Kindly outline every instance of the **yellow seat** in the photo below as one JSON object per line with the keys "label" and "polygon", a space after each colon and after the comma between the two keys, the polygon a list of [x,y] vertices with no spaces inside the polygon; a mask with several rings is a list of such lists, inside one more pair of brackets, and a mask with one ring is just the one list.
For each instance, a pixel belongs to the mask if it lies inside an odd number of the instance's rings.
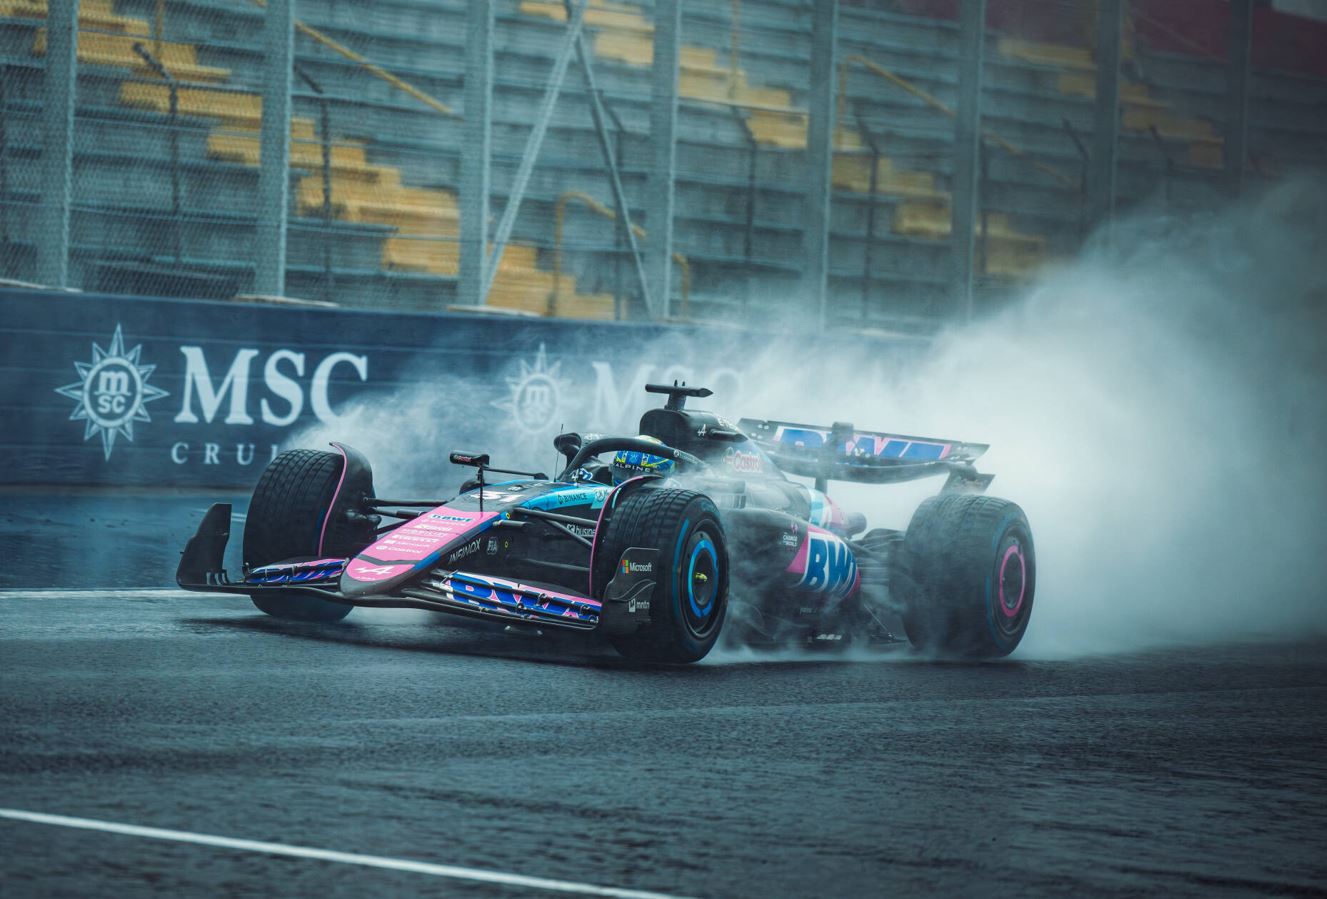
{"label": "yellow seat", "polygon": [[456,240],[395,237],[385,241],[383,251],[383,266],[391,270],[406,271],[452,276],[459,272],[459,246]]}
{"label": "yellow seat", "polygon": [[[585,25],[599,28],[647,33],[652,35],[653,25],[636,7],[592,0],[584,16]],[[567,21],[566,8],[560,0],[522,0],[518,8],[522,14],[543,17],[560,22]]]}
{"label": "yellow seat", "polygon": [[[256,131],[261,121],[261,99],[257,94],[238,93],[186,87],[178,90],[179,111],[183,115],[198,116],[215,118],[232,125],[247,126]],[[120,100],[125,105],[166,113],[169,109],[169,91],[167,85],[125,82],[120,87]]]}
{"label": "yellow seat", "polygon": [[1095,62],[1090,51],[1086,48],[1045,42],[1038,42],[1006,37],[998,41],[998,52],[1003,56],[1018,59],[1035,64],[1083,70],[1095,70]]}
{"label": "yellow seat", "polygon": [[[113,14],[110,0],[92,0],[80,3],[78,19],[80,27],[105,32],[113,32],[141,36],[149,35],[149,28],[146,20]],[[48,14],[48,6],[44,0],[0,0],[0,17],[45,20]]]}
{"label": "yellow seat", "polygon": [[[1146,84],[1133,82],[1121,84],[1120,91],[1122,111],[1121,127],[1130,132],[1147,132],[1154,128],[1162,138],[1187,142],[1185,161],[1193,167],[1220,168],[1223,164],[1222,140],[1209,121],[1195,117],[1187,117],[1175,111],[1170,103],[1152,96]],[[1057,89],[1065,95],[1093,99],[1096,95],[1096,67],[1090,53],[1085,49],[1004,39],[1000,43],[1000,50],[1004,55],[1036,63],[1071,69],[1057,77]]]}
{"label": "yellow seat", "polygon": [[[180,80],[218,82],[225,81],[231,75],[228,69],[198,65],[195,46],[170,42],[155,43],[135,34],[111,34],[94,31],[80,31],[78,37],[78,59],[87,63],[130,68],[143,75],[153,75],[154,71],[134,49],[134,43],[140,43],[155,56],[172,76]],[[47,35],[44,28],[38,31],[34,39],[33,54],[40,56],[46,53]]]}

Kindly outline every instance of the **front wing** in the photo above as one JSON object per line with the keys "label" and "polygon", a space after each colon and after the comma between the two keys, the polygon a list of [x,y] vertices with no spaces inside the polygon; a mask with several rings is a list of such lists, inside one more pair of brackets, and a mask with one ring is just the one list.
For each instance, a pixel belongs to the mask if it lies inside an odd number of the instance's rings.
{"label": "front wing", "polygon": [[177,583],[185,590],[244,595],[298,591],[302,595],[314,594],[329,601],[369,608],[411,608],[449,613],[510,624],[544,626],[585,631],[599,627],[604,605],[598,600],[541,586],[527,585],[509,579],[435,567],[425,570],[390,593],[347,596],[339,588],[339,579],[348,559],[324,559],[267,566],[250,571],[242,582],[231,581],[224,567],[224,552],[230,536],[231,505],[219,502],[211,507],[185,547],[177,571]]}

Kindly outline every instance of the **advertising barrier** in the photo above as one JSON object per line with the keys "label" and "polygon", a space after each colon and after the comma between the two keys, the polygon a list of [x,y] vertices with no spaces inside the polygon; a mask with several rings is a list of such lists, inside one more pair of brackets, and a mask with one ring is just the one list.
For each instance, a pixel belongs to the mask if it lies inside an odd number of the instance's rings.
{"label": "advertising barrier", "polygon": [[[265,463],[283,449],[337,438],[412,448],[444,463],[448,449],[494,449],[495,460],[551,466],[551,437],[560,430],[633,432],[639,412],[658,401],[643,393],[645,383],[678,380],[715,389],[714,409],[740,415],[748,364],[755,354],[774,354],[791,377],[823,351],[809,341],[693,326],[446,314],[391,313],[299,306],[177,300],[0,289],[0,330],[5,346],[5,378],[0,416],[0,485],[251,488]],[[917,345],[914,341],[872,341],[871,356],[879,359]]]}

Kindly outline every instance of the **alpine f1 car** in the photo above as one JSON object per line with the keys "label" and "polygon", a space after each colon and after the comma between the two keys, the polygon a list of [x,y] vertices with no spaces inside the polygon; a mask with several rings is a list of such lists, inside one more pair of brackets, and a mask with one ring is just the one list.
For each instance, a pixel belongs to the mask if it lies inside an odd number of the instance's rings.
{"label": "alpine f1 car", "polygon": [[[668,401],[641,416],[639,436],[559,435],[554,442],[566,465],[555,478],[491,467],[488,454],[451,453],[450,460],[475,472],[451,500],[376,497],[369,462],[351,447],[334,443],[335,453],[299,449],[279,454],[260,476],[244,525],[242,577],[232,582],[222,565],[232,517],[229,504],[213,504],[182,554],[176,580],[185,589],[249,595],[260,610],[280,618],[325,622],[341,620],[354,606],[424,609],[493,622],[515,629],[562,629],[604,635],[622,655],[638,660],[685,663],[704,658],[724,631],[742,642],[837,645],[856,640],[893,642],[898,621],[911,644],[937,653],[973,657],[1003,656],[1015,649],[1029,624],[1037,567],[1031,530],[1023,511],[1012,502],[983,495],[993,477],[973,468],[986,445],[865,431],[843,422],[827,427],[749,419],[734,424],[712,413],[686,408],[687,399],[711,396],[707,388],[647,385]],[[830,480],[883,485],[937,475],[946,477],[940,493],[920,503],[905,531],[867,528],[863,515],[846,511],[826,494]]]}

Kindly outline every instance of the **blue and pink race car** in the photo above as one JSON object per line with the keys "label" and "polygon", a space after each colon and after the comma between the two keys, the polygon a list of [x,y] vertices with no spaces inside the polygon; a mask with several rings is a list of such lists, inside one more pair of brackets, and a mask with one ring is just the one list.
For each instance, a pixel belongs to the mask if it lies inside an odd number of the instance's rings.
{"label": "blue and pink race car", "polygon": [[[600,635],[630,660],[689,663],[703,658],[721,638],[744,644],[838,646],[853,642],[892,643],[899,625],[913,645],[940,655],[1001,657],[1016,648],[1028,625],[1035,589],[1035,554],[1029,523],[1017,504],[983,495],[992,478],[972,467],[985,445],[863,431],[843,422],[826,427],[743,419],[736,424],[709,412],[686,408],[687,399],[708,397],[711,390],[675,385],[647,385],[668,401],[642,415],[638,436],[558,435],[554,444],[567,463],[558,476],[494,468],[485,454],[451,453],[451,461],[475,472],[451,500],[376,497],[369,462],[351,447],[333,443],[336,453],[294,449],[273,459],[256,486],[244,526],[242,579],[232,582],[222,564],[232,514],[228,504],[213,505],[183,552],[176,579],[185,589],[249,595],[260,610],[280,618],[325,622],[341,620],[354,606],[426,609],[518,629],[560,629]],[[846,511],[826,495],[829,481],[883,484],[943,475],[941,492],[920,504],[905,531],[867,528],[863,515]]]}

